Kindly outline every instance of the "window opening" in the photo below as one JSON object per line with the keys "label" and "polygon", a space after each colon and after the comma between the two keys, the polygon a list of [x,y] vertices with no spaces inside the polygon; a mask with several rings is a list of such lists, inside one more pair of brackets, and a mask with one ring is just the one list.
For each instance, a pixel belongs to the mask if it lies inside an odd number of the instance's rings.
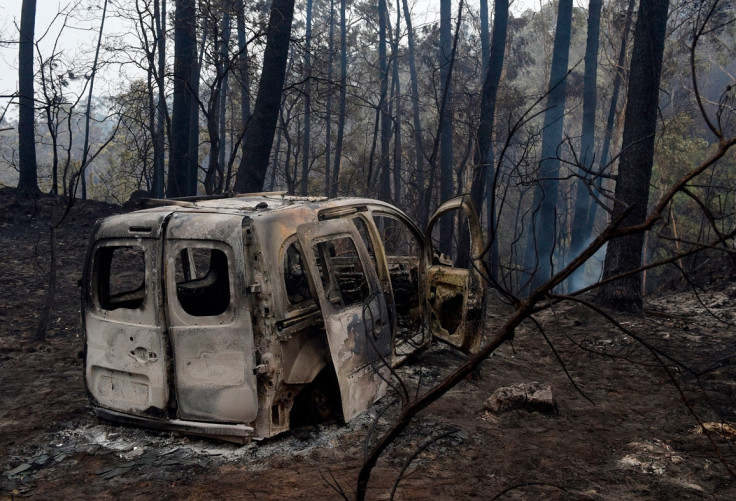
{"label": "window opening", "polygon": [[301,251],[298,242],[294,242],[286,249],[284,260],[284,277],[288,301],[292,304],[297,304],[312,299],[312,295],[309,286],[305,266],[304,267]]}
{"label": "window opening", "polygon": [[391,284],[393,291],[397,317],[398,334],[400,338],[404,337],[413,336],[415,332],[421,329],[421,316],[419,296],[419,266],[422,248],[418,237],[406,223],[394,217],[385,214],[373,213],[374,220],[385,249]]}
{"label": "window opening", "polygon": [[315,243],[313,249],[317,263],[317,267],[326,297],[335,308],[341,308],[365,301],[370,294],[370,287],[354,242],[350,237],[340,237],[331,240]]}
{"label": "window opening", "polygon": [[[432,231],[431,240],[433,252],[433,264],[458,268],[468,269],[470,265],[470,229],[467,217],[463,211],[453,211],[442,214],[439,219],[435,224]],[[443,225],[451,228],[452,232],[449,239],[442,237],[441,232]]]}
{"label": "window opening", "polygon": [[379,270],[378,267],[372,241],[368,227],[365,221],[362,217],[355,217],[352,219],[364,243],[374,265],[375,269]]}
{"label": "window opening", "polygon": [[374,214],[374,220],[385,248],[387,256],[419,256],[421,249],[421,245],[415,233],[402,221],[388,215]]}
{"label": "window opening", "polygon": [[96,259],[97,293],[100,308],[105,310],[128,309],[138,309],[143,305],[145,297],[145,277],[146,273],[145,254],[144,250],[137,246],[111,246],[98,248]]}
{"label": "window opening", "polygon": [[185,247],[177,254],[175,268],[176,291],[178,300],[184,311],[189,315],[199,317],[220,315],[226,311],[230,303],[230,282],[227,255],[222,250],[208,247]]}

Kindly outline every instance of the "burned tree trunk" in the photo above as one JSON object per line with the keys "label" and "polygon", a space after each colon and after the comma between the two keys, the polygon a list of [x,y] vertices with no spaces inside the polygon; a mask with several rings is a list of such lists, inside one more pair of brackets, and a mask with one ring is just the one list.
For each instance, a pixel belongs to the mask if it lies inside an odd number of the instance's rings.
{"label": "burned tree trunk", "polygon": [[[504,61],[507,33],[509,0],[496,0],[494,4],[494,17],[492,38],[488,62],[484,63],[487,67],[483,86],[481,102],[481,113],[477,133],[477,141],[474,161],[475,165],[471,190],[471,195],[477,208],[481,210],[484,197],[489,205],[488,209],[489,219],[486,223],[488,230],[488,239],[490,243],[490,268],[493,279],[497,278],[498,254],[498,247],[495,231],[495,213],[494,156],[492,144],[493,130],[497,95]],[[465,244],[460,247],[465,248]]]}
{"label": "burned tree trunk", "polygon": [[[454,187],[453,170],[453,147],[452,100],[451,63],[452,54],[451,45],[451,2],[447,0],[440,0],[440,44],[439,48],[440,84],[444,102],[440,111],[441,115],[439,128],[440,144],[440,202],[444,202],[453,196]],[[444,218],[440,223],[440,252],[449,255],[451,251],[453,232],[453,221],[449,218]],[[432,178],[428,182],[433,183]]]}
{"label": "burned tree trunk", "polygon": [[[615,219],[631,206],[630,212],[623,222],[623,226],[634,226],[642,223],[646,217],[653,160],[658,100],[669,0],[652,0],[641,4],[636,24],[623,137],[623,142],[615,193],[616,202],[611,216]],[[613,240],[609,243],[606,254],[603,276],[604,280],[638,268],[642,261],[643,231]],[[601,290],[598,297],[601,304],[614,310],[638,313],[642,312],[642,276],[638,273],[607,284]]]}
{"label": "burned tree trunk", "polygon": [[235,192],[257,192],[263,189],[264,182],[276,128],[285,76],[294,7],[294,0],[273,0],[267,31],[267,40],[258,92],[251,123],[245,136],[242,156],[235,184]]}
{"label": "burned tree trunk", "polygon": [[558,148],[562,141],[566,93],[566,84],[571,34],[572,10],[572,0],[560,0],[557,20],[548,91],[547,106],[544,117],[541,158],[539,166],[538,183],[535,193],[533,206],[535,223],[533,224],[528,237],[526,263],[526,269],[533,269],[531,284],[532,290],[550,278],[554,271],[553,267],[555,245],[557,241],[557,209],[560,160],[558,154]]}
{"label": "burned tree trunk", "polygon": [[35,113],[34,100],[34,75],[33,64],[36,0],[23,0],[21,14],[20,40],[19,47],[19,120],[18,124],[19,142],[19,163],[20,175],[18,183],[18,190],[25,193],[35,193],[39,192],[37,177],[37,163],[36,159],[34,117]]}
{"label": "burned tree trunk", "polygon": [[193,194],[189,192],[190,180],[189,156],[192,113],[192,102],[194,98],[190,87],[196,63],[196,13],[194,0],[176,0],[175,5],[174,40],[175,47],[172,119],[171,126],[170,163],[168,174],[167,195],[171,197],[183,196]]}

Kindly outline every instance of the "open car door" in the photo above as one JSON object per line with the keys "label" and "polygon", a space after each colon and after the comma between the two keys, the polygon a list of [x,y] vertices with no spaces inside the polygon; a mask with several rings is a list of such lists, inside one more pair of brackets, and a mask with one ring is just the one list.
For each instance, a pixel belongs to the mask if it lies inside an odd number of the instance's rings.
{"label": "open car door", "polygon": [[[480,258],[483,251],[482,233],[475,208],[470,197],[466,195],[450,199],[441,205],[430,219],[425,236],[422,268],[424,272],[424,289],[425,306],[429,324],[432,334],[467,353],[474,353],[479,349],[482,335],[480,328],[482,323],[485,289],[481,274],[482,264]],[[459,239],[459,245],[470,245],[468,263],[467,267],[458,266],[449,259],[442,259],[435,251],[432,240],[432,233],[440,217],[459,217],[463,216],[467,222],[469,239]],[[466,249],[455,249],[462,252]]]}
{"label": "open car door", "polygon": [[391,330],[386,302],[377,274],[367,250],[356,227],[350,220],[335,219],[299,225],[297,232],[311,287],[321,309],[330,353],[336,371],[342,403],[343,417],[346,422],[364,410],[385,393],[391,353]]}

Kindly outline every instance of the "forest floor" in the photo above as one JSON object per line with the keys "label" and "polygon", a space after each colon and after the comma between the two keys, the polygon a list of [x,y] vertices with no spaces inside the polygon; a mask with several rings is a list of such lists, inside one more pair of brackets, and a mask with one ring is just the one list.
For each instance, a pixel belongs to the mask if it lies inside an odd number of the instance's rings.
{"label": "forest floor", "polygon": [[[522,325],[515,338],[483,363],[481,376],[466,380],[424,411],[379,461],[369,483],[368,499],[388,499],[410,456],[416,455],[396,488],[395,499],[704,499],[736,499],[736,325],[736,284],[724,283],[700,290],[663,293],[646,299],[647,316],[617,317],[625,332],[580,305],[561,305],[535,316],[550,344],[531,321]],[[45,344],[32,341],[45,294],[48,265],[48,223],[63,210],[52,198],[43,197],[36,202],[17,200],[14,190],[0,189],[0,405],[0,499],[340,499],[336,485],[352,498],[366,440],[377,415],[391,400],[390,395],[348,424],[330,423],[298,429],[273,439],[243,446],[107,424],[94,418],[84,388],[78,281],[90,232],[96,219],[120,209],[95,202],[77,203],[58,232],[59,284]],[[494,415],[484,408],[485,400],[499,387],[536,381],[554,387],[559,413],[551,415],[520,410]],[[445,345],[434,345],[401,368],[401,375],[412,385],[434,383],[463,359]],[[485,328],[488,333],[502,323],[509,308],[499,304],[490,308]],[[396,414],[392,408],[377,421],[379,433]],[[672,359],[655,358],[644,344],[658,348]]]}

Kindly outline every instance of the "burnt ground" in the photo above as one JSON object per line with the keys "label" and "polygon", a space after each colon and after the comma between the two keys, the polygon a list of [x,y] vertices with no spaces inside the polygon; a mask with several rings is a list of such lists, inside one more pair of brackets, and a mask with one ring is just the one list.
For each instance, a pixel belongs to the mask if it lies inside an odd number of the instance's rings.
{"label": "burnt ground", "polygon": [[[396,489],[395,499],[629,499],[736,499],[736,482],[727,468],[736,469],[736,368],[729,356],[736,353],[736,283],[709,287],[696,295],[689,291],[672,292],[648,299],[645,317],[618,317],[628,333],[618,329],[598,315],[577,305],[561,305],[536,317],[557,353],[530,321],[522,326],[512,345],[505,345],[483,364],[481,377],[466,380],[417,417],[405,434],[380,460],[370,481],[369,499],[389,499],[397,478],[411,456],[416,456]],[[106,424],[93,417],[84,391],[78,286],[88,236],[96,218],[119,209],[93,202],[75,205],[59,232],[59,287],[45,344],[31,341],[44,298],[48,256],[48,221],[61,210],[52,198],[20,202],[12,189],[0,190],[0,448],[0,499],[245,499],[340,498],[333,486],[339,485],[351,498],[366,439],[379,412],[391,402],[390,396],[347,425],[332,423],[300,428],[281,437],[244,446]],[[500,386],[536,381],[554,386],[559,412],[555,416],[519,410],[496,416],[484,409],[484,401]],[[437,344],[400,369],[409,386],[423,388],[463,360],[451,349]],[[491,300],[487,333],[504,320],[505,307]],[[640,341],[663,350],[673,358],[656,360]],[[392,407],[378,421],[379,432],[396,413]]]}

